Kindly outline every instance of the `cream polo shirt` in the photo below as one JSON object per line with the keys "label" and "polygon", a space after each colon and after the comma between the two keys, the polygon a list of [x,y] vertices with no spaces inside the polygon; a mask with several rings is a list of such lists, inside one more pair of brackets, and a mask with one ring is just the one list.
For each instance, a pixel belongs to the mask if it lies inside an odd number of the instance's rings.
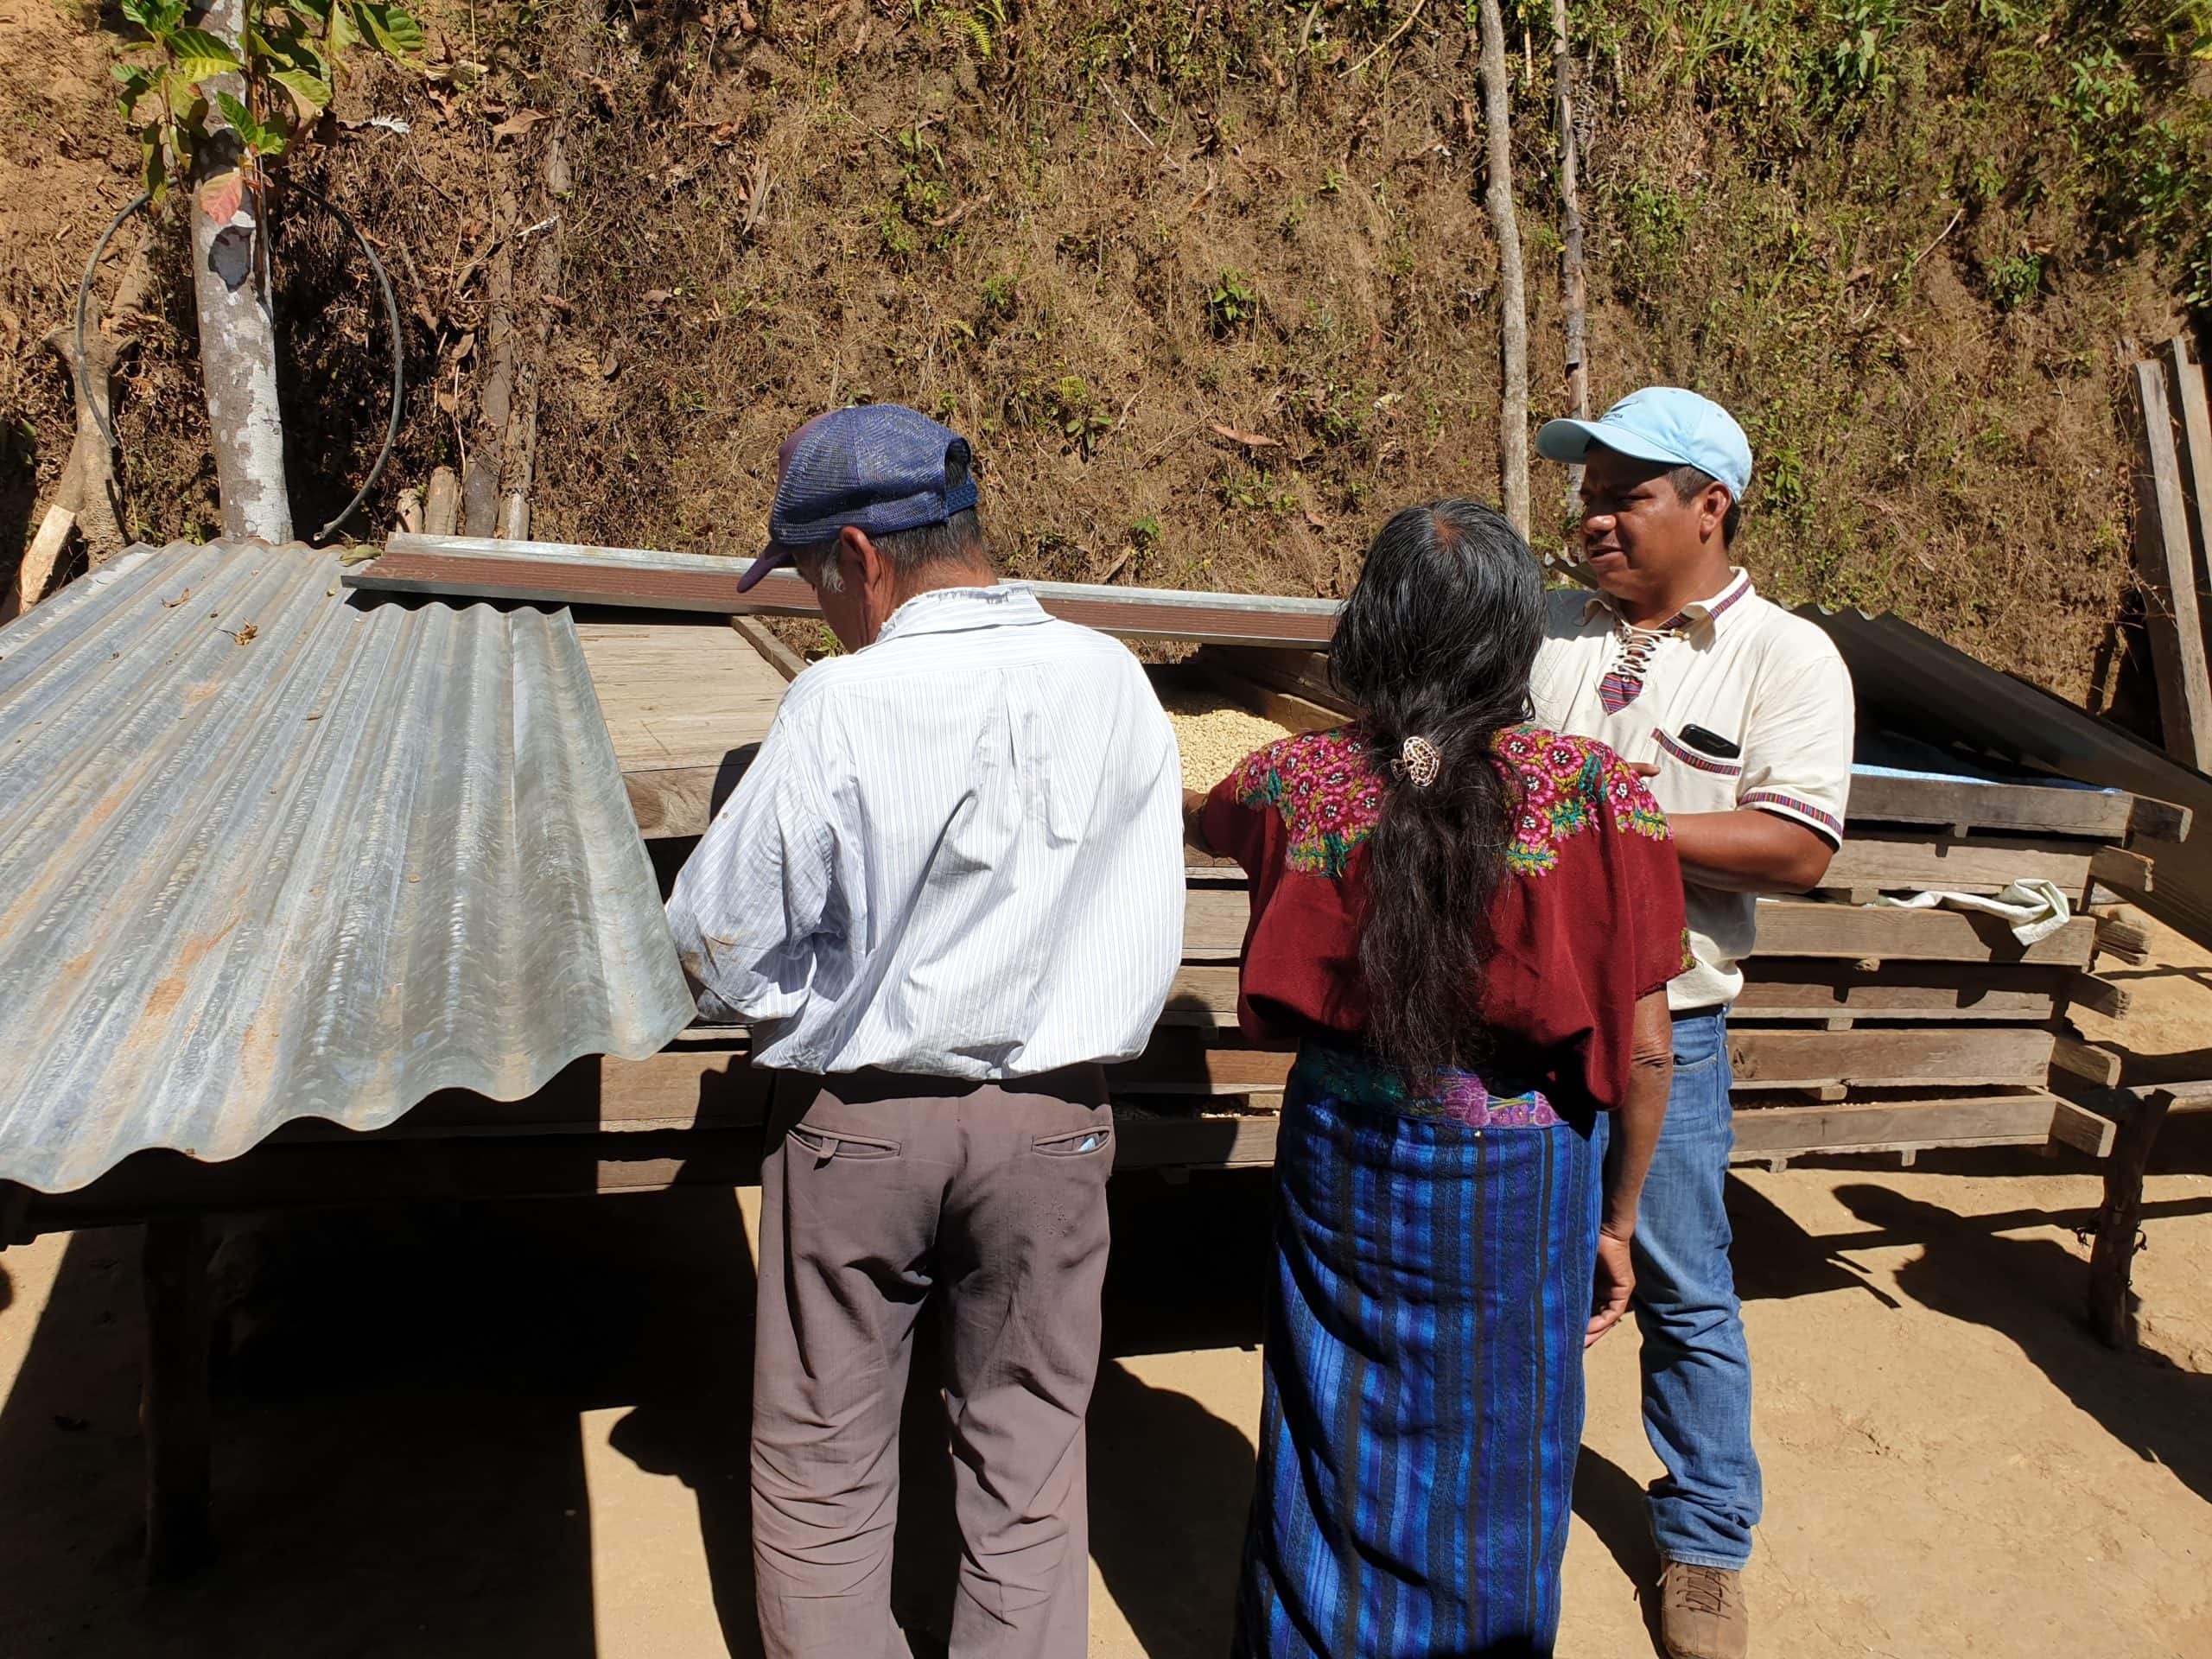
{"label": "cream polo shirt", "polygon": [[[1808,826],[1834,844],[1842,838],[1853,755],[1854,704],[1849,671],[1821,629],[1757,595],[1747,572],[1736,569],[1721,593],[1687,607],[1649,649],[1636,696],[1609,712],[1604,682],[1624,663],[1618,615],[1606,598],[1579,589],[1548,594],[1545,638],[1531,681],[1537,720],[1554,729],[1603,741],[1627,760],[1659,767],[1649,787],[1670,814],[1758,809]],[[1672,982],[1669,1005],[1679,1012],[1731,1003],[1742,991],[1739,962],[1752,948],[1756,932],[1754,896],[1688,886],[1685,897],[1696,969]],[[1701,753],[1681,735],[1692,725],[1732,741],[1742,753],[1732,759]]]}

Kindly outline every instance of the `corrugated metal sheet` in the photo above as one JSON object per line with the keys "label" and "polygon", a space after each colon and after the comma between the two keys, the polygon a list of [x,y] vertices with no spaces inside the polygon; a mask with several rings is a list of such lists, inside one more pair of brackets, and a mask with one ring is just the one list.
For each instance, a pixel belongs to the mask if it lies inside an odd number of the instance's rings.
{"label": "corrugated metal sheet", "polygon": [[585,1052],[640,1058],[658,1049],[694,1013],[573,626],[564,612],[365,600],[342,591],[334,556],[251,543],[134,550],[0,631],[0,1002],[10,1033],[0,1078],[0,1176],[48,1192],[74,1189],[140,1148],[170,1147],[210,1160],[237,1155],[295,1116],[375,1128],[441,1087],[518,1098]]}
{"label": "corrugated metal sheet", "polygon": [[2195,817],[2188,839],[2177,845],[2151,843],[2143,849],[2156,860],[2155,888],[2139,902],[2200,943],[2212,944],[2212,779],[2040,688],[1994,670],[1891,614],[1872,617],[1854,610],[1827,612],[1806,605],[1796,613],[1820,625],[1834,642],[1852,672],[1860,709],[1903,731],[1961,742],[2013,762],[2041,767],[2060,776],[2188,807]]}
{"label": "corrugated metal sheet", "polygon": [[[820,614],[812,588],[791,570],[774,571],[741,598],[734,584],[748,561],[709,556],[537,542],[396,534],[380,558],[347,572],[346,585],[385,591],[739,613]],[[1342,605],[1321,599],[1046,582],[1026,582],[1050,613],[1122,638],[1249,645],[1325,646],[1332,637]]]}

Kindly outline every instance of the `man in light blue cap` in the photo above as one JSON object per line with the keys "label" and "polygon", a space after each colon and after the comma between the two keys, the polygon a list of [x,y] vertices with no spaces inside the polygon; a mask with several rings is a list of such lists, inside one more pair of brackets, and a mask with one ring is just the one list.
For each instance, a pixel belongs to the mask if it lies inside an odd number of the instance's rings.
{"label": "man in light blue cap", "polygon": [[1731,556],[1753,461],[1743,429],[1723,407],[1688,390],[1653,386],[1624,397],[1597,421],[1554,420],[1540,429],[1536,447],[1546,459],[1586,465],[1579,537],[1597,593],[1554,593],[1531,689],[1540,721],[1558,730],[1601,740],[1649,774],[1681,854],[1695,969],[1671,984],[1675,1071],[1668,1112],[1645,1188],[1633,1249],[1646,1429],[1666,1471],[1649,1494],[1651,1524],[1662,1561],[1661,1634],[1672,1659],[1744,1659],[1750,1643],[1742,1576],[1761,1510],[1760,1472],[1751,1435],[1751,1375],[1728,1253],[1732,1236],[1722,1198],[1732,1138],[1726,1014],[1744,984],[1739,963],[1754,945],[1756,894],[1803,892],[1818,885],[1843,834],[1854,721],[1849,674],[1819,628],[1761,598]]}

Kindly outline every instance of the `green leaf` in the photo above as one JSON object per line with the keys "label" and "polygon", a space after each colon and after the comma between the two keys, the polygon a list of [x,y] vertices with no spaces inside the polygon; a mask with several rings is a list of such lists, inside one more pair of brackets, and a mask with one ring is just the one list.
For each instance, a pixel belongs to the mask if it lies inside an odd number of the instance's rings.
{"label": "green leaf", "polygon": [[149,125],[141,131],[143,188],[157,207],[166,194],[167,182],[165,158],[158,126]]}
{"label": "green leaf", "polygon": [[150,0],[150,16],[149,29],[157,35],[171,34],[181,27],[186,15],[186,0]]}
{"label": "green leaf", "polygon": [[329,105],[332,96],[332,88],[322,78],[306,69],[283,69],[274,72],[270,79],[293,97],[303,118],[311,118]]}
{"label": "green leaf", "polygon": [[353,12],[364,34],[382,51],[394,57],[409,57],[421,54],[426,41],[419,22],[400,6],[376,3],[374,0],[354,0]]}
{"label": "green leaf", "polygon": [[150,32],[157,0],[121,0],[121,10],[127,20]]}
{"label": "green leaf", "polygon": [[215,104],[225,122],[235,131],[243,142],[251,144],[257,131],[257,124],[243,102],[228,92],[218,91],[215,95]]}
{"label": "green leaf", "polygon": [[199,82],[221,74],[239,73],[243,67],[229,45],[217,36],[202,29],[180,29],[169,35],[166,45],[178,71],[192,82]]}
{"label": "green leaf", "polygon": [[137,105],[156,84],[155,76],[145,67],[118,64],[114,67],[117,79],[120,82],[118,107],[126,121],[133,116]]}
{"label": "green leaf", "polygon": [[332,6],[326,41],[327,48],[334,58],[361,41],[363,36],[348,5],[342,0],[336,0]]}
{"label": "green leaf", "polygon": [[282,155],[289,143],[289,123],[281,112],[272,111],[268,121],[257,128],[252,141],[254,149],[262,156],[271,157]]}

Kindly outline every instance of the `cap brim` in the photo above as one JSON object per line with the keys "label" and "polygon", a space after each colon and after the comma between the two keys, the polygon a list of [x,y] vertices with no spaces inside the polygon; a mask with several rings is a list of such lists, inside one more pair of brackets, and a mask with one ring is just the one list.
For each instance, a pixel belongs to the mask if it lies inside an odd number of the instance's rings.
{"label": "cap brim", "polygon": [[793,558],[789,551],[772,543],[748,567],[738,579],[736,591],[741,594],[749,591],[774,569],[793,564]]}
{"label": "cap brim", "polygon": [[1537,452],[1543,459],[1574,464],[1583,461],[1593,443],[1630,458],[1669,466],[1695,465],[1676,453],[1618,426],[1598,422],[1561,418],[1547,422],[1539,430],[1536,439]]}

